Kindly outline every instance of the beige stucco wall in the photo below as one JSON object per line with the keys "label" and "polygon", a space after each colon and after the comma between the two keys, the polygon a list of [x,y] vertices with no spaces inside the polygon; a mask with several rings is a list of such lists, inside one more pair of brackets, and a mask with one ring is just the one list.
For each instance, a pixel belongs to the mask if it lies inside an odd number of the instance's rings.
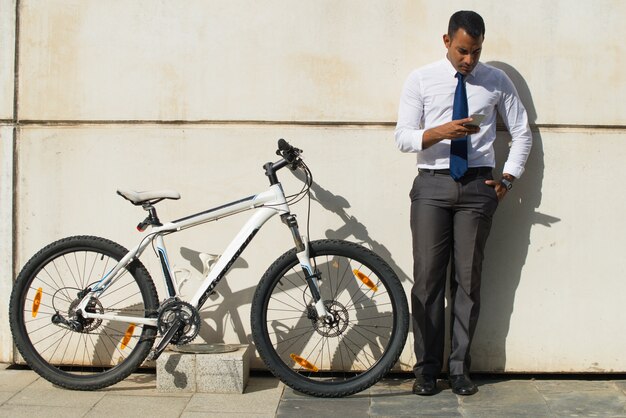
{"label": "beige stucco wall", "polygon": [[[620,17],[626,15],[626,3],[621,1],[573,2],[455,1],[442,4],[430,1],[321,1],[308,3],[272,0],[261,3],[244,1],[115,1],[19,0],[19,54],[15,55],[16,1],[0,0],[0,82],[1,196],[0,309],[6,313],[11,270],[18,270],[37,249],[54,239],[73,234],[99,234],[131,247],[139,238],[133,227],[145,215],[114,194],[117,187],[178,189],[184,199],[160,204],[161,218],[175,218],[251,194],[266,186],[260,166],[273,158],[276,138],[285,137],[303,149],[318,187],[313,190],[322,203],[313,203],[312,237],[341,237],[369,245],[391,262],[409,292],[412,266],[408,225],[408,190],[415,173],[413,156],[398,153],[393,142],[393,127],[401,86],[411,69],[444,56],[441,38],[452,11],[472,7],[484,16],[488,27],[482,60],[503,68],[514,81],[528,109],[536,140],[526,173],[498,210],[490,239],[484,277],[482,315],[473,351],[474,369],[486,371],[626,371],[620,309],[626,292],[619,234],[626,229],[621,196],[606,198],[626,171],[620,160],[626,155],[623,66]],[[249,338],[249,303],[255,282],[274,258],[291,244],[289,234],[276,220],[259,234],[218,292],[235,294],[226,307],[206,306],[202,337],[211,341],[239,342]],[[189,267],[188,251],[220,252],[241,217],[172,236],[167,243],[175,265]],[[5,320],[0,327],[0,361],[13,361],[8,328]],[[501,132],[498,150],[500,164],[506,153],[507,135]],[[412,367],[410,336],[400,365]],[[19,60],[17,83],[13,73],[16,56]],[[297,188],[297,181],[287,178],[286,187]],[[304,220],[305,205],[294,208]]]}

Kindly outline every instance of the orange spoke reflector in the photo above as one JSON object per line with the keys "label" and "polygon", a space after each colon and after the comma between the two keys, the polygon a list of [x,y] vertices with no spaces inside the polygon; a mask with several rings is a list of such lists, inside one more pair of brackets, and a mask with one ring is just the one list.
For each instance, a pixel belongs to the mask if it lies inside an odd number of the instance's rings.
{"label": "orange spoke reflector", "polygon": [[301,366],[305,368],[314,372],[318,372],[319,370],[317,367],[305,359],[297,355],[292,353],[293,354],[290,354],[291,359],[293,360]]}
{"label": "orange spoke reflector", "polygon": [[360,271],[356,269],[353,272],[355,276],[374,292],[375,292],[379,289],[378,288],[369,277]]}
{"label": "orange spoke reflector", "polygon": [[130,340],[135,328],[135,324],[131,323],[127,329],[124,336],[120,346],[122,350],[126,348]]}
{"label": "orange spoke reflector", "polygon": [[37,316],[41,301],[43,291],[41,287],[38,289],[33,301],[32,312],[32,317],[34,318]]}

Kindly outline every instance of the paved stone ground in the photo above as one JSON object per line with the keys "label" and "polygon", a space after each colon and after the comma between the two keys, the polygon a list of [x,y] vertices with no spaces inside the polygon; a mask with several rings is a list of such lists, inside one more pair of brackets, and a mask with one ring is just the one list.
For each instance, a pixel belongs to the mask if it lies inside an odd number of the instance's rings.
{"label": "paved stone ground", "polygon": [[439,393],[431,397],[419,397],[411,394],[412,380],[405,376],[385,379],[365,392],[342,399],[317,399],[295,392],[272,377],[265,375],[252,375],[244,394],[190,394],[162,393],[156,391],[156,375],[139,373],[112,387],[94,392],[79,392],[59,389],[29,370],[11,368],[0,364],[0,417],[103,417],[110,418],[118,416],[167,417],[295,417],[299,418],[333,416],[342,418],[361,417],[490,417],[626,417],[626,376],[561,378],[537,378],[508,376],[475,378],[480,391],[472,397],[455,396],[444,381],[439,381]]}
{"label": "paved stone ground", "polygon": [[539,379],[502,376],[498,378],[479,378],[474,380],[479,386],[479,391],[475,396],[465,397],[454,395],[445,381],[438,381],[439,393],[430,397],[415,396],[411,392],[413,380],[405,378],[383,380],[368,391],[345,399],[329,400],[306,397],[286,387],[277,411],[277,417],[316,417],[331,404],[333,413],[343,418],[358,417],[494,417],[626,417],[626,379]]}

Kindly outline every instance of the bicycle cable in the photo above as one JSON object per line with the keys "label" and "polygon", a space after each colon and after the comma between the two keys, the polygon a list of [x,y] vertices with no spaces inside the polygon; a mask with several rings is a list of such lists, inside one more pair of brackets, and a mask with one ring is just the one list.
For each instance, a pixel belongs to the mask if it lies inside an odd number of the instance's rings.
{"label": "bicycle cable", "polygon": [[312,173],[303,161],[302,163],[305,170],[305,175],[306,173],[308,182],[306,193],[307,199],[307,216],[306,223],[307,239],[310,239],[310,230],[311,208],[311,197],[310,190],[312,186],[313,182],[313,178]]}

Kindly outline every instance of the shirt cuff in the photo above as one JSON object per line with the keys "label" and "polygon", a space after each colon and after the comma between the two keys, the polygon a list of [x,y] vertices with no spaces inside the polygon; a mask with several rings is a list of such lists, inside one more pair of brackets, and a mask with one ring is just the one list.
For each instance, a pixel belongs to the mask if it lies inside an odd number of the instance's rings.
{"label": "shirt cuff", "polygon": [[423,150],[422,142],[423,138],[424,130],[418,129],[404,129],[396,131],[396,143],[400,151],[405,152],[419,152]]}
{"label": "shirt cuff", "polygon": [[506,162],[503,169],[503,173],[507,173],[515,177],[516,179],[521,177],[525,170],[524,167],[514,163],[510,162]]}

